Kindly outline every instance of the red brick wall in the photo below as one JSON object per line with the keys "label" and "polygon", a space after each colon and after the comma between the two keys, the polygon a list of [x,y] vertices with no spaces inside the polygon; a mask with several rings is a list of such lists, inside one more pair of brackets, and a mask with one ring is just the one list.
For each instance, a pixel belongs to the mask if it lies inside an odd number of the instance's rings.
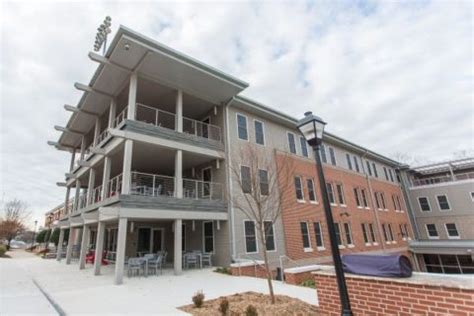
{"label": "red brick wall", "polygon": [[[253,265],[252,266],[248,266],[240,267],[231,267],[231,271],[232,275],[237,276],[248,276],[260,278],[267,278],[266,272],[264,268],[261,266],[257,265],[257,266]],[[272,272],[272,278],[276,280],[276,269],[270,272]]]}
{"label": "red brick wall", "polygon": [[289,284],[298,285],[299,285],[304,281],[313,279],[312,271],[308,271],[310,272],[292,273],[285,273],[285,282]]}
{"label": "red brick wall", "polygon": [[[474,290],[459,289],[455,287],[423,285],[394,282],[389,279],[385,280],[356,277],[345,275],[352,309],[354,315],[444,315],[474,315]],[[321,315],[340,315],[339,295],[335,275],[314,274]]]}
{"label": "red brick wall", "polygon": [[[366,177],[362,174],[336,167],[325,165],[324,170],[327,182],[343,184],[346,207],[338,205],[331,206],[334,220],[340,223],[349,222],[351,226],[354,248],[341,249],[341,254],[375,251],[381,251],[384,247],[388,250],[405,252],[407,248],[407,241],[402,240],[402,236],[399,235],[399,224],[407,224],[413,237],[400,185],[370,178],[370,182],[374,191],[384,191],[388,211],[379,211],[374,209],[373,200]],[[284,153],[276,153],[276,159],[278,164],[286,163],[286,159],[290,159],[294,174],[289,177],[300,176],[303,183],[305,203],[297,202],[292,178],[291,185],[288,189],[281,188],[282,200],[282,219],[284,229],[287,255],[294,260],[298,260],[331,256],[329,238],[322,202],[319,180],[316,175],[316,169],[313,160],[307,159]],[[363,237],[361,223],[370,223],[374,225],[378,245],[366,246]],[[391,223],[396,244],[385,244],[382,234],[382,228],[377,225],[376,214],[379,218],[381,223]],[[354,187],[364,188],[367,193],[367,198],[370,209],[361,209],[357,207],[353,191]],[[303,220],[308,222],[311,245],[314,251],[304,252],[300,224]],[[325,250],[316,250],[316,239],[313,224],[317,221],[321,222]],[[310,204],[306,182],[309,177],[313,179],[319,204]],[[393,193],[400,196],[402,207],[406,212],[395,212],[391,197]],[[280,174],[279,179],[280,187],[286,187],[288,182],[286,174]]]}

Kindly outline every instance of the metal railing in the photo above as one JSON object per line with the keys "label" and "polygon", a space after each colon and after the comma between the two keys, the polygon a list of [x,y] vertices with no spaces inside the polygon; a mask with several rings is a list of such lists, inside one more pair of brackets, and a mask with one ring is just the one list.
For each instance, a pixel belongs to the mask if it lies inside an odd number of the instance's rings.
{"label": "metal railing", "polygon": [[137,103],[136,106],[136,120],[157,126],[170,129],[175,130],[176,121],[175,114],[165,111],[149,106],[143,104]]}
{"label": "metal railing", "polygon": [[120,174],[109,180],[107,188],[107,192],[106,196],[107,198],[115,196],[120,194],[122,189],[122,174]]}
{"label": "metal railing", "polygon": [[220,183],[201,181],[202,180],[187,179],[183,179],[183,198],[196,199],[221,200],[223,200],[223,188]]}
{"label": "metal railing", "polygon": [[158,196],[167,196],[171,197],[175,196],[175,178],[168,176],[153,174],[137,172],[132,172],[131,179],[130,194],[135,195]]}
{"label": "metal railing", "polygon": [[219,126],[217,126],[185,117],[183,117],[183,132],[189,134],[195,135],[196,136],[213,140],[221,142],[221,130]]}
{"label": "metal railing", "polygon": [[74,213],[87,206],[87,194],[85,193],[83,193],[79,195],[77,204],[77,208],[73,210],[73,214]]}
{"label": "metal railing", "polygon": [[96,145],[100,144],[109,134],[109,131],[107,127],[106,129],[99,134],[96,141]]}
{"label": "metal railing", "polygon": [[128,107],[125,107],[116,117],[112,123],[111,126],[112,128],[116,128],[122,121],[124,121],[127,115],[127,113]]}
{"label": "metal railing", "polygon": [[474,172],[468,172],[470,173],[456,174],[455,173],[454,178],[450,175],[420,179],[413,179],[412,182],[412,186],[419,186],[430,185],[449,182],[466,180],[470,179],[474,179]]}
{"label": "metal railing", "polygon": [[102,185],[99,186],[93,189],[93,191],[90,197],[89,204],[87,205],[91,205],[100,202],[102,199]]}

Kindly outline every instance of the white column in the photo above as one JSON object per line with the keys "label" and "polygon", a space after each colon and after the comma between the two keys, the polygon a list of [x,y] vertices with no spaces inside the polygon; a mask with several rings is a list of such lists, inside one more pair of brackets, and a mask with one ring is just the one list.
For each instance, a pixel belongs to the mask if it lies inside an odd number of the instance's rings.
{"label": "white column", "polygon": [[90,168],[89,175],[88,187],[87,194],[87,203],[88,205],[93,203],[94,197],[94,190],[95,182],[96,172],[94,168]]}
{"label": "white column", "polygon": [[84,225],[83,228],[82,233],[82,237],[79,262],[79,268],[84,270],[85,266],[85,258],[88,251],[89,240],[90,236],[90,226],[88,225]]}
{"label": "white column", "polygon": [[56,260],[59,261],[61,260],[61,256],[63,244],[64,238],[64,229],[60,228],[59,240],[58,242],[57,253]]}
{"label": "white column", "polygon": [[93,146],[96,146],[97,144],[98,139],[100,132],[101,124],[100,119],[101,118],[97,116],[96,119],[94,131],[94,135]]}
{"label": "white column", "polygon": [[125,139],[124,152],[123,164],[122,179],[122,194],[130,194],[131,176],[132,157],[133,147],[133,141],[129,139],[127,139],[126,141]]}
{"label": "white column", "polygon": [[67,186],[65,198],[64,207],[64,214],[68,214],[72,211],[69,208],[69,203],[71,187]]}
{"label": "white column", "polygon": [[104,160],[104,165],[102,183],[102,190],[101,194],[102,196],[102,200],[106,199],[107,197],[108,187],[110,179],[111,167],[111,157],[106,156]]}
{"label": "white column", "polygon": [[72,227],[69,228],[69,233],[67,249],[66,254],[66,264],[70,264],[71,262],[72,255],[72,251],[74,240],[74,230],[76,230]]}
{"label": "white column", "polygon": [[137,75],[136,73],[132,73],[130,77],[129,92],[128,98],[128,102],[127,119],[131,120],[135,120],[136,108],[137,85],[138,81]]}
{"label": "white column", "polygon": [[125,258],[126,243],[127,225],[127,218],[119,218],[118,228],[117,249],[115,267],[115,284],[119,285],[123,283],[123,278]]}
{"label": "white column", "polygon": [[178,199],[183,197],[183,189],[182,168],[182,150],[177,150],[175,156],[175,195]]}
{"label": "white column", "polygon": [[175,275],[177,275],[181,274],[182,270],[182,220],[177,218],[174,222],[174,271]]}
{"label": "white column", "polygon": [[74,148],[71,154],[70,167],[69,172],[73,172],[72,171],[74,167],[74,164],[76,152],[76,148],[75,150]]}
{"label": "white column", "polygon": [[116,113],[116,100],[113,98],[112,97],[109,110],[108,125],[109,128],[113,128],[113,123],[115,119]]}
{"label": "white column", "polygon": [[79,206],[79,199],[81,187],[81,182],[80,180],[76,180],[76,188],[75,192],[74,207],[74,211],[77,211]]}
{"label": "white column", "polygon": [[100,275],[103,250],[104,241],[105,223],[99,221],[98,224],[97,234],[96,241],[95,252],[94,271],[94,275]]}
{"label": "white column", "polygon": [[81,140],[80,155],[80,160],[83,160],[84,159],[85,151],[86,147],[85,149],[85,138],[83,135]]}
{"label": "white column", "polygon": [[183,131],[183,94],[181,90],[177,90],[176,99],[176,110],[175,108],[176,116],[176,131],[181,132]]}

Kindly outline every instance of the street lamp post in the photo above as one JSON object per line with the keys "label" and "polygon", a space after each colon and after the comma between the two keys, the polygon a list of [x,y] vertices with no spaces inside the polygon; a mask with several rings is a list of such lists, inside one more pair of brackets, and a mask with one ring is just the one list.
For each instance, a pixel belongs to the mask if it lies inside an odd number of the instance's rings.
{"label": "street lamp post", "polygon": [[35,225],[33,235],[32,246],[34,245],[35,241],[36,233],[37,223],[38,221],[36,220],[34,221]]}
{"label": "street lamp post", "polygon": [[316,167],[322,194],[322,198],[329,234],[333,260],[335,268],[336,275],[340,298],[341,308],[341,315],[347,316],[352,315],[348,293],[338,245],[336,235],[334,222],[328,196],[326,184],[320,156],[320,148],[322,141],[324,129],[326,123],[320,118],[312,114],[312,112],[306,112],[305,117],[298,122],[298,128],[314,151],[316,162]]}

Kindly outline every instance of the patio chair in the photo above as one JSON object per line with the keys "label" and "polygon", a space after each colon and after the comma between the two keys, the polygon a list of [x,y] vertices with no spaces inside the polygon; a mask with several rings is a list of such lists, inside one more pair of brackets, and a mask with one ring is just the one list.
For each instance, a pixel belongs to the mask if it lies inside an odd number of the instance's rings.
{"label": "patio chair", "polygon": [[163,257],[162,255],[158,255],[157,257],[148,260],[148,270],[149,272],[153,270],[155,275],[158,275],[158,270],[160,270],[160,274],[162,274],[162,263]]}
{"label": "patio chair", "polygon": [[212,267],[212,254],[210,253],[203,253],[202,256],[202,264],[203,266],[207,266]]}
{"label": "patio chair", "polygon": [[136,272],[138,277],[143,269],[143,261],[139,258],[129,258],[128,261],[127,269],[127,273],[128,277],[129,277]]}
{"label": "patio chair", "polygon": [[194,267],[198,267],[199,266],[199,262],[198,257],[196,254],[192,253],[189,253],[185,254],[185,268],[188,269],[192,264]]}

